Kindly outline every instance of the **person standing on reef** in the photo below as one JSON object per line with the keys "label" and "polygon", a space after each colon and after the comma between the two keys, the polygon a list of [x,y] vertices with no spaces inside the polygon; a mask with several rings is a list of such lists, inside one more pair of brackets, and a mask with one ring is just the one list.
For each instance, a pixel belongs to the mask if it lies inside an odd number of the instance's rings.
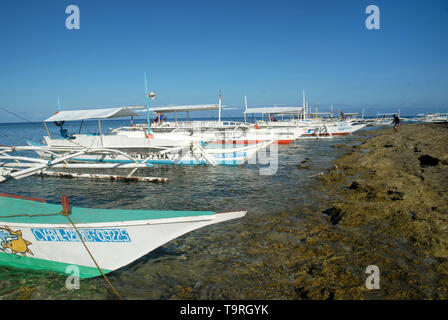
{"label": "person standing on reef", "polygon": [[394,124],[394,132],[397,133],[398,133],[398,126],[399,126],[401,121],[400,121],[399,117],[395,114],[393,116],[393,120],[391,124]]}

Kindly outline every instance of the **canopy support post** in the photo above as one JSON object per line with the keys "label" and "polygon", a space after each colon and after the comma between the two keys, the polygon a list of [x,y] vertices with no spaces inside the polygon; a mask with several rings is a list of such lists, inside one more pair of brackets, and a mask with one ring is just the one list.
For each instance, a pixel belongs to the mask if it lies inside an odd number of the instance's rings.
{"label": "canopy support post", "polygon": [[221,123],[221,117],[222,105],[221,100],[222,102],[221,93],[221,89],[219,92],[219,108],[218,121],[220,125]]}
{"label": "canopy support post", "polygon": [[104,146],[103,139],[102,131],[101,126],[101,121],[102,120],[98,119],[99,130],[101,142],[101,146]]}
{"label": "canopy support post", "polygon": [[51,138],[50,132],[45,122],[43,122],[47,133],[49,138]]}

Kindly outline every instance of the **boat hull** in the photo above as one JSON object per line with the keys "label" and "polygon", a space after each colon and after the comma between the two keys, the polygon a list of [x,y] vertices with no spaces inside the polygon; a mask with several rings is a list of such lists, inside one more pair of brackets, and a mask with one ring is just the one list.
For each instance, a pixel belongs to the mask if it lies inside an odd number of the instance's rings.
{"label": "boat hull", "polygon": [[[282,128],[278,127],[263,127],[257,128],[254,126],[248,127],[243,126],[239,127],[238,126],[231,129],[220,129],[202,128],[179,131],[176,133],[181,133],[185,135],[202,139],[213,145],[223,144],[225,145],[232,144],[245,145],[256,144],[273,140],[275,144],[288,144],[294,141],[298,135],[304,132],[297,128],[289,127]],[[165,134],[171,134],[169,133],[161,133],[156,131],[156,134],[161,137]]]}
{"label": "boat hull", "polygon": [[355,124],[339,123],[339,124],[323,126],[307,128],[301,136],[302,137],[330,136],[342,136],[350,134],[364,128],[367,124]]}
{"label": "boat hull", "polygon": [[[81,278],[97,277],[101,274],[92,258],[84,245],[85,244],[104,274],[127,265],[166,243],[184,234],[205,226],[244,216],[246,212],[242,211],[219,213],[208,211],[155,211],[133,210],[115,210],[80,208],[72,208],[71,218],[75,225],[76,230],[67,217],[58,214],[54,216],[44,215],[38,213],[56,213],[63,208],[58,205],[7,197],[0,197],[1,210],[0,225],[0,264],[13,267],[37,270],[47,270],[65,274],[72,274],[74,269],[78,272],[75,274]],[[16,215],[24,212],[35,213],[33,217]],[[6,211],[15,213],[13,217],[6,215]]]}
{"label": "boat hull", "polygon": [[[255,156],[260,149],[264,148],[276,141],[269,141],[261,140],[256,143],[250,144],[240,144],[232,143],[227,145],[225,144],[203,143],[200,145],[197,143],[171,149],[166,151],[162,150],[156,151],[150,148],[144,147],[119,147],[115,148],[121,153],[109,153],[105,151],[85,153],[79,156],[71,158],[69,162],[86,163],[105,163],[128,164],[137,163],[151,165],[205,165],[210,164],[210,159],[218,165],[234,166],[243,164],[248,160]],[[50,160],[54,160],[54,154],[61,156],[66,156],[72,154],[77,151],[81,150],[79,147],[49,146],[42,145],[40,146],[30,141],[28,143],[33,146],[42,148],[34,150],[41,159]]]}

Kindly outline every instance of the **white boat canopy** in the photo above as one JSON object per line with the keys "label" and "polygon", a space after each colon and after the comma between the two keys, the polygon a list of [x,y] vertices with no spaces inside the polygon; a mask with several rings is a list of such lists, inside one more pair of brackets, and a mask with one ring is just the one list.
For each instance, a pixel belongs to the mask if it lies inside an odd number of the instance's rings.
{"label": "white boat canopy", "polygon": [[136,116],[140,115],[126,107],[122,107],[120,108],[106,108],[102,109],[80,110],[74,110],[60,111],[44,121],[44,122],[63,121],[71,121],[93,119],[107,119],[114,118]]}
{"label": "white boat canopy", "polygon": [[[219,104],[206,104],[202,105],[190,105],[178,106],[174,106],[156,107],[150,108],[150,112],[161,113],[183,112],[196,111],[218,110],[219,110],[220,106]],[[225,106],[221,106],[222,109]],[[146,110],[142,110],[140,111],[144,111]]]}
{"label": "white boat canopy", "polygon": [[260,108],[248,108],[243,112],[246,114],[256,113],[267,114],[291,114],[298,113],[302,112],[303,108],[304,107],[262,107]]}

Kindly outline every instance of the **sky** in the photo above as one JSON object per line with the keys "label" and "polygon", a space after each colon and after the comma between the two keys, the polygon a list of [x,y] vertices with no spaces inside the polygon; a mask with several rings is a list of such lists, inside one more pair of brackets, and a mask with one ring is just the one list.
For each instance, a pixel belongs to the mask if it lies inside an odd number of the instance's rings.
{"label": "sky", "polygon": [[[62,110],[141,105],[145,103],[144,72],[148,74],[149,86],[157,95],[152,106],[218,103],[218,90],[222,90],[223,104],[240,108],[226,111],[224,116],[240,116],[247,95],[249,107],[278,105],[293,106],[302,104],[302,90],[305,90],[309,105],[321,111],[328,111],[331,105],[346,112],[359,112],[364,108],[366,113],[393,112],[416,114],[422,112],[448,112],[448,1],[385,0],[295,1],[232,0],[144,1],[55,0],[23,1],[0,0],[0,106],[31,121],[41,121],[57,111],[57,96],[61,98]],[[380,9],[380,30],[368,30],[365,25],[367,6],[372,4]],[[70,5],[77,5],[80,11],[80,30],[66,29],[66,8]],[[24,121],[0,110],[0,122]]]}

